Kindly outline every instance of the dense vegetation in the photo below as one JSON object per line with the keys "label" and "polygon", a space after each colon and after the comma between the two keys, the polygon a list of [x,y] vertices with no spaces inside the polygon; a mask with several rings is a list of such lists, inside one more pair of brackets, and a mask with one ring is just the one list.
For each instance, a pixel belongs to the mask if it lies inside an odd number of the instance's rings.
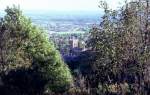
{"label": "dense vegetation", "polygon": [[[125,4],[121,9],[115,10],[109,9],[108,5],[102,1],[100,7],[104,9],[104,14],[101,21],[100,25],[92,28],[89,38],[87,42],[88,51],[84,52],[77,57],[68,64],[75,70],[75,76],[77,73],[77,78],[79,77],[77,82],[82,85],[78,86],[82,92],[83,95],[83,91],[87,95],[144,95],[149,95],[150,87],[150,78],[149,73],[150,73],[149,69],[150,67],[149,63],[150,53],[150,41],[149,20],[150,4],[149,0],[135,0]],[[74,64],[79,64],[75,66]]]}
{"label": "dense vegetation", "polygon": [[90,74],[87,74],[83,77],[86,77],[88,86],[91,89],[95,88],[95,94],[92,92],[88,93],[91,95],[91,94],[106,95],[110,94],[133,95],[148,95],[150,92],[149,93],[150,87],[150,79],[149,72],[150,74],[149,68],[150,68],[149,64],[150,60],[149,61],[150,55],[150,47],[149,16],[150,9],[149,4],[150,4],[149,0],[141,0],[143,1],[134,0],[133,2],[127,3],[120,9],[118,10],[113,10],[109,9],[107,4],[105,2],[101,2],[101,3],[100,7],[104,9],[104,16],[102,17],[102,21],[98,27],[94,27],[92,28],[90,38],[87,44],[91,49],[92,50],[88,52],[93,52],[91,56],[95,56],[91,59],[95,60],[91,62],[87,61],[88,64],[90,64],[91,70]]}
{"label": "dense vegetation", "polygon": [[0,74],[1,80],[2,86],[1,84],[1,89],[3,89],[1,93],[6,90],[6,92],[10,95],[14,94],[11,91],[20,95],[32,95],[37,92],[39,93],[43,93],[43,91],[51,91],[58,92],[66,90],[69,88],[72,82],[72,77],[70,71],[67,66],[62,60],[59,53],[54,47],[53,43],[49,40],[48,36],[44,34],[42,30],[32,25],[31,21],[22,15],[22,13],[18,8],[14,7],[12,8],[8,8],[4,11],[6,11],[6,15],[1,19],[0,24]]}
{"label": "dense vegetation", "polygon": [[99,26],[96,26],[92,28],[87,41],[87,51],[82,52],[79,55],[68,61],[66,61],[72,71],[72,75],[66,64],[62,60],[59,53],[55,48],[53,43],[47,38],[43,31],[35,26],[33,26],[30,20],[23,16],[21,12],[16,8],[7,8],[5,17],[1,19],[0,24],[0,89],[0,93],[6,93],[2,95],[9,95],[14,93],[14,95],[41,95],[45,94],[52,95],[149,95],[150,91],[150,23],[149,19],[150,13],[150,0],[133,0],[132,2],[126,3],[120,9],[116,10],[109,9],[108,5],[104,2],[101,2],[100,7],[104,9],[104,14],[101,21]]}

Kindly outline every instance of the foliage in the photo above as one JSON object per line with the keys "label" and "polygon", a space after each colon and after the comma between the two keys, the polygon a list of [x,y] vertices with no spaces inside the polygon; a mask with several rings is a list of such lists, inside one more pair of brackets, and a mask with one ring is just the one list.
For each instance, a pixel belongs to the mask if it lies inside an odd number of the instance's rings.
{"label": "foliage", "polygon": [[[49,41],[48,37],[44,32],[42,29],[40,29],[33,25],[31,21],[25,17],[19,9],[15,7],[11,8],[8,8],[5,10],[7,14],[5,16],[1,21],[1,35],[0,33],[1,39],[0,46],[1,48],[0,53],[1,53],[0,57],[1,65],[0,63],[1,71],[5,77],[6,76],[12,71],[15,71],[16,73],[21,69],[29,70],[33,70],[33,73],[37,73],[42,79],[46,81],[45,89],[49,88],[52,91],[62,91],[67,90],[72,82],[72,77],[67,65],[64,63],[59,53],[55,48],[52,42],[50,41]],[[17,76],[19,80],[19,78],[21,76]],[[30,78],[33,79],[35,78]]]}
{"label": "foliage", "polygon": [[[95,80],[96,84],[100,83],[104,87],[105,84],[109,85],[114,83],[121,84],[125,82],[126,82],[130,85],[130,89],[132,94],[138,93],[141,94],[145,93],[148,90],[143,87],[150,82],[145,82],[145,77],[148,76],[143,73],[150,67],[147,67],[149,62],[147,58],[150,57],[149,42],[149,32],[147,28],[149,27],[148,19],[149,15],[149,1],[144,0],[146,1],[141,2],[135,0],[135,1],[128,3],[127,3],[119,10],[113,10],[109,9],[107,4],[105,2],[101,2],[101,6],[100,7],[104,8],[104,16],[102,17],[102,21],[99,26],[95,26],[91,31],[91,33],[90,38],[88,42],[88,46],[92,49],[92,51],[96,52],[96,60],[90,64],[93,64],[93,70],[95,74]],[[95,85],[96,88],[99,85]],[[133,85],[137,85],[134,88]],[[106,92],[110,92],[108,89]]]}

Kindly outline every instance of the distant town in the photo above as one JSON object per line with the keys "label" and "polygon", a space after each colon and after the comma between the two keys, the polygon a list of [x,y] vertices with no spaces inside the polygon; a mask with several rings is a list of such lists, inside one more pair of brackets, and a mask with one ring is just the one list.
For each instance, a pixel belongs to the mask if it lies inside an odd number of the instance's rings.
{"label": "distant town", "polygon": [[59,50],[64,59],[67,57],[75,57],[79,55],[82,52],[87,50],[86,45],[86,41],[88,38],[89,32],[93,25],[98,25],[98,15],[94,16],[89,16],[89,18],[88,19],[84,18],[82,18],[82,16],[75,15],[71,16],[59,17],[59,20],[56,15],[56,17],[50,17],[49,19],[45,19],[45,18],[41,16],[42,17],[37,17],[37,18],[33,15],[31,15],[31,19],[33,22],[33,23],[37,25],[43,29],[47,32],[50,38],[54,43],[57,49],[58,50]]}

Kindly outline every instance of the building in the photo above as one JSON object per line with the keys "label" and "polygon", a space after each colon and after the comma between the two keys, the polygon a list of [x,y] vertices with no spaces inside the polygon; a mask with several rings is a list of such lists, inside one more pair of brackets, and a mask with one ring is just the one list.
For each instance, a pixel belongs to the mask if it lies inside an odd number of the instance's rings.
{"label": "building", "polygon": [[70,49],[71,48],[75,48],[79,46],[79,40],[77,38],[73,37],[69,40]]}

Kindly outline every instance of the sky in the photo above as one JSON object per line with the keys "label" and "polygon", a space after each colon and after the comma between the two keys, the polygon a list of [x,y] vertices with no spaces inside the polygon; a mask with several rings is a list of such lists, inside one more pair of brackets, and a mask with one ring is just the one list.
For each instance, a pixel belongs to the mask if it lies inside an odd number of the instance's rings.
{"label": "sky", "polygon": [[[98,11],[101,9],[98,7],[99,3],[100,0],[0,0],[0,10],[4,10],[6,7],[7,6],[17,5],[17,6],[19,5],[22,10],[29,11],[36,11],[40,10],[51,11]],[[123,0],[105,0],[103,1],[107,1],[110,7],[110,8],[114,9],[118,7]]]}

